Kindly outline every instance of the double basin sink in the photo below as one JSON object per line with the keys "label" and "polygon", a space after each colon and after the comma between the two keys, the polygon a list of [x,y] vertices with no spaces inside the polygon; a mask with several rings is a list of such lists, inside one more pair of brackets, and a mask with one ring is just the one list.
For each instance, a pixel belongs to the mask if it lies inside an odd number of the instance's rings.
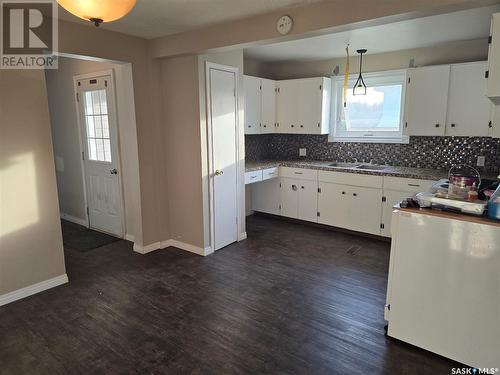
{"label": "double basin sink", "polygon": [[326,165],[330,167],[345,168],[349,168],[361,170],[365,170],[380,171],[384,170],[388,168],[388,166],[377,165],[373,164],[354,163],[342,162],[333,162]]}

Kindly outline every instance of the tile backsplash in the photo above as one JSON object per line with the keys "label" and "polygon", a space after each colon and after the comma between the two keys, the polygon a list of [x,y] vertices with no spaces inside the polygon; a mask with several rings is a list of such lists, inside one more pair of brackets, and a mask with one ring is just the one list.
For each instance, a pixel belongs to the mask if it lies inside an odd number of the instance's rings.
{"label": "tile backsplash", "polygon": [[317,160],[348,161],[355,160],[397,166],[446,169],[455,164],[468,164],[475,167],[477,156],[485,156],[485,166],[481,170],[489,172],[498,172],[500,168],[500,139],[494,139],[486,137],[410,137],[410,144],[356,143],[328,142],[328,135],[267,134],[269,135],[245,135],[245,142],[246,160],[294,160],[299,159],[299,148],[306,148],[307,156],[302,159]]}

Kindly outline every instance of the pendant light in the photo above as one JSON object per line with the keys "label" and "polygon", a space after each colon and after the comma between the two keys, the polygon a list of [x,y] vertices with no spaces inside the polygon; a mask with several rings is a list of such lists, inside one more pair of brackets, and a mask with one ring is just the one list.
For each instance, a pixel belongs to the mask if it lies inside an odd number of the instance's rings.
{"label": "pendant light", "polygon": [[90,21],[94,23],[94,25],[98,27],[101,23],[114,21],[123,17],[130,12],[136,3],[136,0],[56,0],[60,5],[69,12],[82,19]]}
{"label": "pendant light", "polygon": [[353,95],[366,95],[367,91],[367,88],[362,76],[362,62],[363,54],[367,52],[367,49],[358,49],[357,51],[360,55],[360,62],[359,75],[357,80],[353,88]]}

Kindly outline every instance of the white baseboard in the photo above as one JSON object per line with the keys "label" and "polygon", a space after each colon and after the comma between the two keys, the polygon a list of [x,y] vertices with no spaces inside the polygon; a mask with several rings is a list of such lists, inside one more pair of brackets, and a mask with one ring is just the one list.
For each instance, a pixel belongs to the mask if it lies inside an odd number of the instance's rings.
{"label": "white baseboard", "polygon": [[131,242],[135,242],[135,237],[133,235],[129,234],[125,234],[124,239]]}
{"label": "white baseboard", "polygon": [[238,241],[241,241],[247,239],[247,233],[245,232],[241,233],[240,232],[238,239]]}
{"label": "white baseboard", "polygon": [[6,294],[0,295],[0,306],[10,303],[35,294],[58,286],[63,284],[68,283],[68,278],[66,274],[64,274],[35,284],[14,291]]}
{"label": "white baseboard", "polygon": [[170,247],[174,247],[197,254],[203,256],[209,255],[213,253],[212,249],[209,247],[203,248],[176,240],[171,239],[143,246],[134,243],[133,250],[141,254],[146,254],[153,251],[160,249],[164,249]]}
{"label": "white baseboard", "polygon": [[63,219],[71,222],[77,224],[87,227],[88,227],[88,223],[86,219],[82,219],[74,216],[63,213],[60,213],[60,217]]}

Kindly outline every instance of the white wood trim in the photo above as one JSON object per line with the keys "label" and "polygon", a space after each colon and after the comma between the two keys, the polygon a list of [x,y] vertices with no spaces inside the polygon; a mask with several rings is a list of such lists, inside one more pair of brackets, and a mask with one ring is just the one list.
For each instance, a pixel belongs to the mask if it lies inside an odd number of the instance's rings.
{"label": "white wood trim", "polygon": [[88,228],[89,227],[88,222],[88,220],[84,218],[80,218],[64,213],[61,212],[60,215],[61,219],[63,219],[76,224],[84,226]]}
{"label": "white wood trim", "polygon": [[210,249],[211,253],[215,247],[215,231],[214,202],[213,198],[214,194],[214,189],[213,176],[214,174],[212,126],[211,116],[210,99],[211,95],[210,88],[210,69],[215,69],[224,71],[234,73],[235,77],[235,86],[236,98],[235,103],[236,107],[235,124],[235,145],[236,143],[235,157],[237,165],[237,170],[236,191],[238,192],[236,205],[237,211],[237,226],[238,232],[236,241],[240,241],[240,234],[242,226],[241,220],[242,220],[241,194],[242,190],[242,179],[245,173],[244,160],[240,160],[239,156],[240,152],[240,144],[239,140],[240,134],[240,118],[239,114],[240,100],[240,81],[239,68],[232,66],[223,65],[207,61],[205,62],[205,95],[206,117],[208,152],[208,171],[209,191],[208,195],[209,199],[209,220],[210,246],[203,250]]}
{"label": "white wood trim", "polygon": [[211,247],[207,247],[203,248],[193,245],[172,239],[168,239],[168,240],[157,242],[144,246],[134,243],[133,250],[141,254],[146,254],[153,251],[161,249],[165,249],[171,247],[175,247],[179,249],[197,254],[202,256],[206,256],[212,254],[213,252]]}
{"label": "white wood trim", "polygon": [[124,237],[124,239],[131,242],[135,242],[135,236],[131,234],[126,233]]}
{"label": "white wood trim", "polygon": [[240,233],[238,237],[238,241],[241,241],[247,239],[247,233],[245,232],[241,232],[243,233]]}
{"label": "white wood trim", "polygon": [[21,299],[38,293],[58,286],[69,282],[68,278],[66,274],[58,276],[35,284],[13,291],[6,294],[0,295],[0,307],[7,304]]}

